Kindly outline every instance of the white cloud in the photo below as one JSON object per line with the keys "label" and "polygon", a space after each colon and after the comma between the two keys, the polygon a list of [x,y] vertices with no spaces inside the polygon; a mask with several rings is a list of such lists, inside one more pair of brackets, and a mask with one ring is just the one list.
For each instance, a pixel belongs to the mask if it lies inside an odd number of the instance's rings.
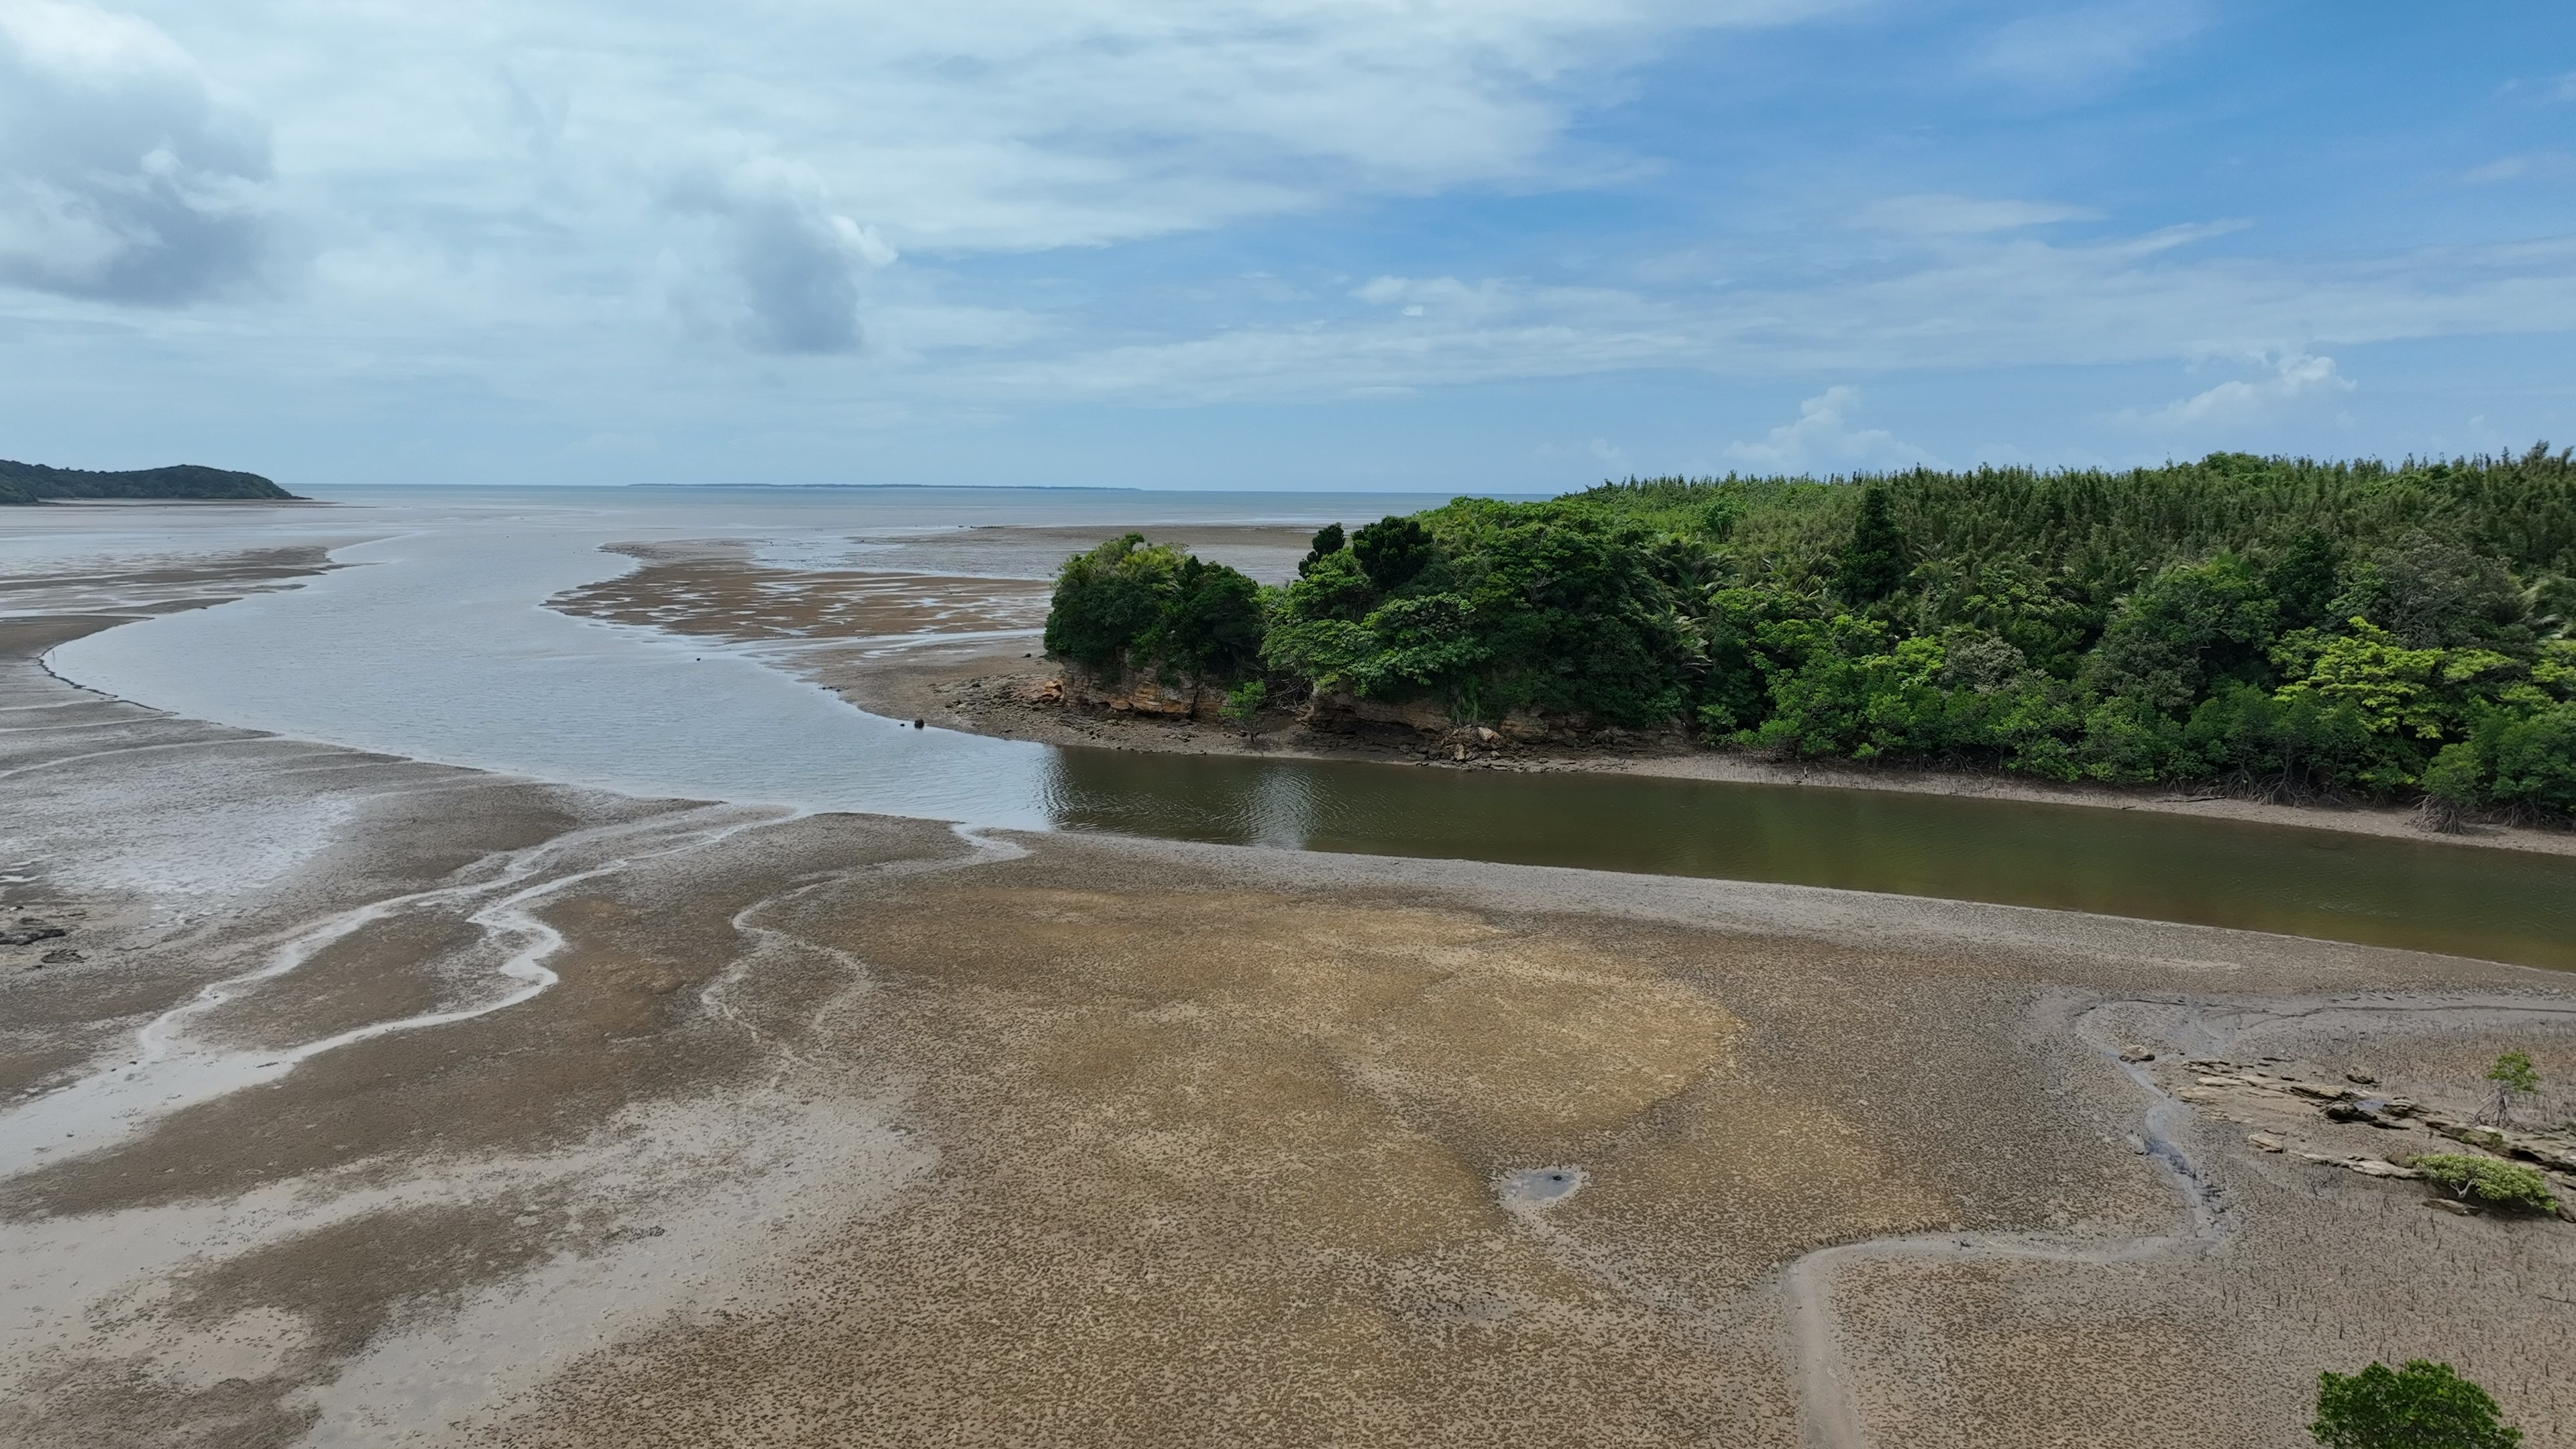
{"label": "white cloud", "polygon": [[80,297],[156,305],[184,303],[228,288],[258,274],[271,244],[262,188],[271,167],[267,138],[257,120],[218,101],[191,56],[160,30],[139,19],[55,0],[0,0],[0,282]]}
{"label": "white cloud", "polygon": [[679,137],[724,137],[812,164],[833,194],[902,246],[1015,250],[1132,240],[1331,204],[1353,194],[1409,194],[1469,182],[1559,177],[1576,164],[1561,141],[1568,119],[1622,69],[1690,31],[1784,24],[1858,0],[982,0],[928,6],[889,0],[765,7],[754,24],[662,0],[462,0],[433,7],[311,6],[296,0],[239,0],[216,22],[174,0],[132,0],[195,36],[209,62],[278,104],[281,144],[323,180],[403,183],[407,195],[538,148],[597,175],[650,174],[652,153]]}
{"label": "white cloud", "polygon": [[2250,380],[2232,380],[2150,412],[2131,411],[2119,415],[2122,422],[2154,430],[2173,431],[2212,426],[2243,426],[2268,421],[2297,405],[2351,391],[2356,385],[2340,374],[2333,358],[2292,352],[2274,361],[2271,375]]}
{"label": "white cloud", "polygon": [[955,370],[945,384],[974,396],[1135,397],[1174,402],[1324,395],[1352,386],[1435,386],[1679,366],[1737,378],[1864,371],[2085,366],[2236,356],[2286,358],[2292,378],[2267,377],[2269,390],[2299,384],[2309,347],[2449,336],[2576,331],[2576,238],[2484,248],[2441,249],[2337,262],[2198,256],[2196,245],[2235,228],[2210,224],[2061,246],[2015,235],[1952,237],[1862,276],[1757,266],[1724,289],[1554,287],[1503,279],[1378,277],[1353,291],[1369,310],[1084,351]]}
{"label": "white cloud", "polygon": [[1921,194],[1884,199],[1863,209],[1857,218],[1863,226],[1917,235],[1976,234],[2075,220],[2094,220],[2102,214],[2093,209],[2048,202],[1979,199],[1945,194]]}
{"label": "white cloud", "polygon": [[763,156],[743,162],[721,175],[688,174],[672,189],[672,206],[685,214],[717,220],[724,233],[723,283],[709,288],[702,273],[679,294],[684,309],[697,315],[718,314],[747,346],[780,354],[854,351],[861,343],[859,271],[893,264],[898,254],[876,231],[832,210],[819,175],[811,167]]}
{"label": "white cloud", "polygon": [[2001,27],[1976,51],[1979,68],[2039,90],[2072,91],[2118,78],[2148,65],[2158,54],[2190,38],[2204,26],[2201,6],[2188,0],[2118,0],[2114,3],[2032,14]]}
{"label": "white cloud", "polygon": [[[1856,217],[1879,235],[1834,235],[1853,204],[1742,225],[1715,210],[1661,268],[1626,265],[1624,222],[1672,201],[1639,184],[1569,253],[1453,235],[1416,249],[1410,199],[1437,193],[1528,196],[1588,187],[1629,162],[1582,151],[1569,121],[1623,90],[1625,68],[1696,28],[1778,23],[1839,4],[1578,0],[987,0],[929,7],[874,0],[764,8],[756,25],[659,0],[315,6],[303,0],[122,0],[161,26],[40,0],[0,0],[0,16],[68,17],[171,122],[179,180],[49,160],[41,174],[133,226],[98,237],[24,204],[30,114],[82,116],[70,61],[47,60],[43,90],[20,84],[29,51],[11,30],[0,97],[0,281],[28,287],[0,301],[22,371],[77,347],[108,396],[139,366],[237,400],[252,378],[424,398],[470,394],[605,434],[732,429],[740,414],[827,433],[854,418],[993,417],[1018,406],[1388,396],[1425,388],[1663,368],[1762,380],[1976,369],[2175,362],[2448,335],[2576,333],[2576,237],[2408,252],[2304,251],[2298,230],[2233,256],[2208,243],[2243,223],[2207,222],[2077,240],[2041,227],[2093,217],[2072,202],[1933,193],[1883,199]],[[2031,83],[2143,65],[2200,23],[2194,8],[2114,4],[2018,22],[1989,37],[1982,64]],[[303,290],[243,307],[164,317],[127,304],[207,296],[256,272],[275,214],[318,247]],[[1114,243],[1224,229],[1191,248],[1100,254]],[[725,346],[670,346],[670,303]],[[1411,251],[1458,275],[1387,275]],[[252,96],[276,137],[270,142],[229,95]],[[1853,439],[1850,403],[1816,398]],[[150,107],[99,103],[119,126]],[[1285,275],[1236,285],[1238,263]],[[130,125],[112,153],[149,154]]]}
{"label": "white cloud", "polygon": [[[0,282],[119,304],[203,297],[254,274],[273,248],[272,208],[291,211],[317,251],[308,324],[354,340],[362,322],[412,365],[450,340],[505,356],[526,354],[480,328],[585,332],[594,348],[635,347],[657,297],[677,289],[691,317],[761,352],[852,353],[866,268],[896,248],[953,259],[1134,241],[1468,184],[1541,186],[1621,174],[1630,162],[1565,140],[1570,119],[1615,89],[1618,75],[1691,31],[1781,25],[1860,0],[893,0],[764,8],[754,23],[670,0],[457,0],[436,6],[120,0],[134,16],[54,0],[0,0]],[[793,158],[801,177],[783,189],[701,186],[697,205],[673,206],[669,178],[710,156]],[[280,174],[268,182],[271,136],[222,93],[252,96],[272,127]]]}
{"label": "white cloud", "polygon": [[1435,313],[1453,319],[1487,316],[1511,310],[1528,293],[1495,279],[1472,285],[1453,277],[1423,278],[1380,276],[1350,292],[1353,298],[1373,305],[1395,307],[1401,317],[1425,317]]}
{"label": "white cloud", "polygon": [[1877,471],[1936,461],[1924,450],[1882,429],[1853,428],[1849,415],[1859,407],[1860,395],[1855,388],[1837,385],[1801,403],[1797,421],[1771,429],[1760,443],[1733,442],[1725,449],[1729,460],[1753,472],[1795,474],[1814,472]]}

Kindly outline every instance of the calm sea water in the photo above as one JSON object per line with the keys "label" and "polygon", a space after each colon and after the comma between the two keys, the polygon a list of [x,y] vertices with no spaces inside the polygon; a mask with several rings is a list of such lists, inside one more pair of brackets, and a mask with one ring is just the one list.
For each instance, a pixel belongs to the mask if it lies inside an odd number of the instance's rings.
{"label": "calm sea water", "polygon": [[1118,754],[899,727],[737,652],[553,613],[544,598],[632,567],[599,545],[632,539],[721,537],[755,541],[768,559],[832,559],[851,535],[993,523],[1113,527],[1162,522],[1355,522],[1441,500],[1425,496],[946,489],[456,489],[350,490],[335,509],[14,510],[0,521],[0,571],[26,571],[280,543],[324,543],[349,567],[291,590],[121,627],[57,649],[53,665],[71,679],[183,714],[393,753],[653,795],[766,802],[1042,829],[1100,829],[1197,840],[1790,882],[2172,919],[2576,968],[2576,860],[2111,810],[1877,793],[1590,776],[1468,774],[1375,764]]}

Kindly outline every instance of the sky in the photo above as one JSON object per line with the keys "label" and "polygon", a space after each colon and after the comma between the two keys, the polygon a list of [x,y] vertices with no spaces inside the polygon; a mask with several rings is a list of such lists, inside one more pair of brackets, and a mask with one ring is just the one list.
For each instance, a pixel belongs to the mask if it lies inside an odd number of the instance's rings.
{"label": "sky", "polygon": [[1924,0],[748,0],[698,7],[647,0],[0,1],[0,456],[88,468],[207,462],[320,488],[382,483],[891,483],[1550,492],[1626,475],[1856,472],[1920,465],[2136,466],[2220,450],[2400,458],[2576,443],[2576,5],[2150,0],[2065,5]]}

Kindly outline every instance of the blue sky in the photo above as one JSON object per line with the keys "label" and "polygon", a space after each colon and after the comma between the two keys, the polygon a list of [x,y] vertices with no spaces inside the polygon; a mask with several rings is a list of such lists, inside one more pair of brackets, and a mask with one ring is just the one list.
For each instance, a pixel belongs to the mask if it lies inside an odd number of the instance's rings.
{"label": "blue sky", "polygon": [[1633,472],[1816,471],[1987,462],[2125,465],[2223,448],[2342,455],[2476,452],[2576,434],[2576,8],[2141,0],[2086,5],[1616,0],[962,0],[947,5],[531,0],[412,7],[285,0],[89,5],[0,0],[0,454],[91,467],[210,461],[301,483],[760,481],[1551,490]]}

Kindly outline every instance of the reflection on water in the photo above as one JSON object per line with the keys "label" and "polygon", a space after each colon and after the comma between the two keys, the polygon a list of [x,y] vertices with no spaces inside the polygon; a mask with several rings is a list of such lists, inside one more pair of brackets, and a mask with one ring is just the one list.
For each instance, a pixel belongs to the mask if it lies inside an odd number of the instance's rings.
{"label": "reflection on water", "polygon": [[2156,813],[1893,793],[1574,774],[1510,775],[1359,763],[1196,757],[1066,748],[1051,755],[1047,810],[1055,825],[1206,841],[1795,883],[2162,919],[2437,951],[2576,969],[2576,860]]}

